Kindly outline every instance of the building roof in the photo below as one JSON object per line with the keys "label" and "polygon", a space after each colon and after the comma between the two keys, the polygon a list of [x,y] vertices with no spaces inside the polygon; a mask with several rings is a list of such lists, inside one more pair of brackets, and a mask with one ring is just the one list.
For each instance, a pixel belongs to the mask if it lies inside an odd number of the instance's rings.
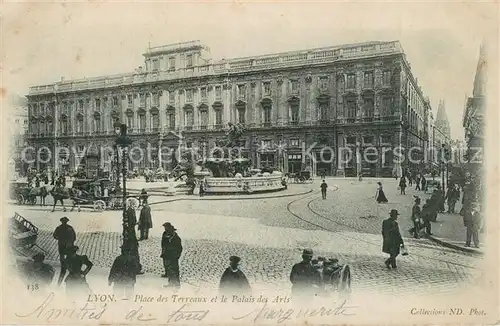
{"label": "building roof", "polygon": [[444,100],[440,100],[437,113],[436,118],[435,126],[439,129],[448,137],[450,137],[450,126],[446,111],[445,104]]}

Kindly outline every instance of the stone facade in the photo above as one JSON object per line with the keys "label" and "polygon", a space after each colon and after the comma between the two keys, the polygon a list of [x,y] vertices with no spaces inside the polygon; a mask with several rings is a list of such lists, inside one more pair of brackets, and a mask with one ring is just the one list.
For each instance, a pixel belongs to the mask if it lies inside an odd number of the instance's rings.
{"label": "stone facade", "polygon": [[[127,124],[135,147],[178,146],[180,141],[189,147],[211,147],[225,135],[227,122],[238,123],[244,127],[243,155],[251,159],[255,167],[272,166],[290,173],[309,167],[315,174],[323,171],[328,175],[356,176],[361,169],[365,176],[390,176],[396,167],[391,160],[369,163],[362,157],[354,157],[347,163],[340,162],[339,147],[360,148],[371,146],[379,149],[418,144],[424,148],[428,141],[428,113],[430,108],[406,60],[400,44],[396,42],[372,42],[212,62],[206,58],[205,47],[196,41],[149,49],[145,54],[145,67],[128,74],[60,82],[49,85],[31,87],[29,95],[30,143],[36,148],[62,146],[73,148],[63,168],[73,169],[79,152],[90,145],[99,147],[113,144],[115,137],[113,125],[117,120]],[[151,157],[134,166],[138,168],[163,166],[170,169],[166,162],[158,158],[155,151]],[[333,150],[323,150],[323,162],[317,162],[325,145]]]}

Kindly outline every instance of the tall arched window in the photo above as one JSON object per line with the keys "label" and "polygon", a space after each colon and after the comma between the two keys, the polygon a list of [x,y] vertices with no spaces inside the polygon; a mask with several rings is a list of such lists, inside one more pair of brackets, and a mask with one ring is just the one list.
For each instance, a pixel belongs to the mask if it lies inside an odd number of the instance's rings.
{"label": "tall arched window", "polygon": [[76,119],[76,132],[79,134],[83,134],[84,131],[83,116],[81,113],[78,113]]}
{"label": "tall arched window", "polygon": [[169,129],[175,129],[176,124],[175,113],[175,108],[171,106],[170,105],[167,109],[167,117],[168,125]]}
{"label": "tall arched window", "polygon": [[93,118],[93,132],[97,134],[101,133],[101,116],[99,112],[95,112]]}
{"label": "tall arched window", "polygon": [[208,107],[206,104],[202,104],[199,108],[200,120],[200,125],[201,129],[206,129],[208,125],[209,121],[208,112]]}
{"label": "tall arched window", "polygon": [[153,108],[152,110],[151,108],[151,119],[152,131],[154,132],[158,132],[160,129],[160,124],[159,113],[157,108]]}
{"label": "tall arched window", "polygon": [[138,132],[141,133],[145,133],[146,129],[146,112],[142,109],[141,108],[138,112],[139,124],[139,128]]}

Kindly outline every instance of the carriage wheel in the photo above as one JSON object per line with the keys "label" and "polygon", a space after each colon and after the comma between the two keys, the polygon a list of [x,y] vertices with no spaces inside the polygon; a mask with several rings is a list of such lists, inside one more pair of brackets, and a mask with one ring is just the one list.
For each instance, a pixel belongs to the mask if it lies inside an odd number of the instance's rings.
{"label": "carriage wheel", "polygon": [[25,202],[25,199],[23,195],[22,194],[18,194],[16,199],[18,204],[21,205]]}
{"label": "carriage wheel", "polygon": [[349,265],[344,265],[341,270],[340,272],[339,279],[339,284],[338,289],[339,293],[342,298],[347,299],[349,296],[351,292],[351,276],[350,269]]}
{"label": "carriage wheel", "polygon": [[95,200],[93,207],[95,211],[97,211],[101,212],[105,209],[106,205],[105,202],[101,200],[97,200],[96,202]]}

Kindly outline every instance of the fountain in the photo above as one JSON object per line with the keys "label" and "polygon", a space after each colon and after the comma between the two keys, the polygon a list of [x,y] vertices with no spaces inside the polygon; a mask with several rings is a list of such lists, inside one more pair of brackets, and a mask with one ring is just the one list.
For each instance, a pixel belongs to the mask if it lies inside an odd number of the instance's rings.
{"label": "fountain", "polygon": [[[198,194],[202,185],[205,194],[247,194],[259,192],[267,192],[285,190],[286,184],[280,171],[267,172],[263,172],[259,169],[251,169],[251,160],[240,157],[238,148],[243,131],[241,126],[234,125],[229,123],[229,129],[226,135],[227,139],[217,144],[219,151],[209,158],[203,157],[196,162],[189,149],[183,152],[175,170],[178,178],[185,177],[186,186],[192,190],[188,193]],[[236,149],[236,158],[232,158],[234,154]]]}

